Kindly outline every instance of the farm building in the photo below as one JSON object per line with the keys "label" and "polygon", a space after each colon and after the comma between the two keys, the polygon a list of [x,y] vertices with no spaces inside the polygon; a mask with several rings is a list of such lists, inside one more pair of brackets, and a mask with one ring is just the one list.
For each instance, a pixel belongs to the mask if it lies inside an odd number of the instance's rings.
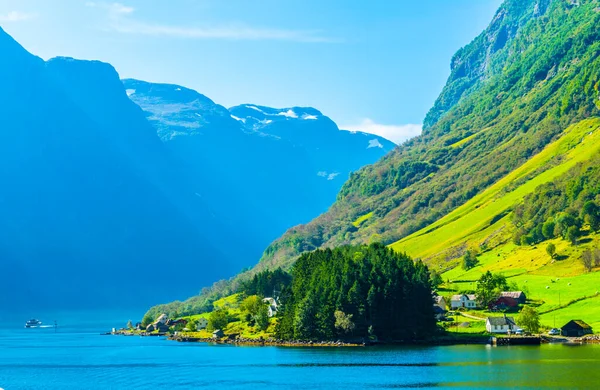
{"label": "farm building", "polygon": [[510,292],[502,292],[500,296],[505,297],[512,298],[517,300],[519,304],[525,304],[527,299],[525,294],[521,291],[512,291]]}
{"label": "farm building", "polygon": [[489,309],[492,310],[506,310],[512,308],[518,307],[519,303],[517,299],[505,296],[501,296],[494,301],[489,304]]}
{"label": "farm building", "polygon": [[513,317],[502,316],[504,317],[488,317],[486,320],[486,328],[487,332],[492,333],[501,333],[505,334],[511,331],[511,332],[517,329],[517,327]]}
{"label": "farm building", "polygon": [[568,337],[581,337],[585,335],[593,333],[592,327],[583,321],[581,320],[571,320],[565,325],[561,328],[561,335]]}

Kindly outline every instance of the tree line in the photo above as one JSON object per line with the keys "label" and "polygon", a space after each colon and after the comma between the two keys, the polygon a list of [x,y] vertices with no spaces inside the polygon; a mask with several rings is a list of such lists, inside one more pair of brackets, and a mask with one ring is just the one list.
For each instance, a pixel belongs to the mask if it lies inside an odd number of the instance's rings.
{"label": "tree line", "polygon": [[515,207],[512,220],[517,229],[513,238],[516,245],[533,245],[552,238],[561,237],[576,246],[583,232],[582,230],[586,225],[591,231],[600,232],[600,156],[596,156],[586,162],[579,164],[563,175],[550,182],[537,187],[533,193],[525,197],[523,202]]}
{"label": "tree line", "polygon": [[368,246],[347,246],[334,249],[319,250],[304,254],[297,260],[291,271],[292,279],[291,285],[283,291],[282,304],[276,332],[278,338],[292,340],[323,340],[376,337],[382,340],[411,340],[428,337],[436,330],[432,301],[432,289],[429,270],[421,261],[414,261],[405,254],[398,254],[381,244],[372,244]]}

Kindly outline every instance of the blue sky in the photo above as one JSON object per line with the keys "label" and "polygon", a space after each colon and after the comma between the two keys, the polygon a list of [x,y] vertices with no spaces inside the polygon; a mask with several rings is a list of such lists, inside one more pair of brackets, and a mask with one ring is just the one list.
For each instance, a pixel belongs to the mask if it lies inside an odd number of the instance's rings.
{"label": "blue sky", "polygon": [[448,77],[450,59],[456,50],[468,43],[488,25],[502,0],[375,0],[365,1],[343,0],[169,0],[123,0],[119,2],[76,0],[0,0],[0,25],[31,52],[45,59],[60,55],[111,62],[123,77],[180,84],[195,89],[226,107],[244,103],[251,103],[276,107],[309,106],[317,108],[337,122],[340,127],[379,133],[397,142],[418,132],[422,121]]}

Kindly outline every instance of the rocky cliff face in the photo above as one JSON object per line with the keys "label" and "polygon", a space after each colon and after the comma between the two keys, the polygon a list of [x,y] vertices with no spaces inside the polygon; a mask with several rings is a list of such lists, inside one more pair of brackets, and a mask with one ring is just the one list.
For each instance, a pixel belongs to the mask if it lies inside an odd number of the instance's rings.
{"label": "rocky cliff face", "polygon": [[479,85],[502,71],[515,48],[511,48],[510,43],[517,37],[524,26],[533,18],[541,18],[547,13],[551,0],[507,0],[501,6],[495,15],[488,28],[475,38],[472,43],[458,50],[451,60],[451,74],[440,95],[424,120],[424,128],[427,129],[432,126],[446,113],[462,99],[470,95]]}

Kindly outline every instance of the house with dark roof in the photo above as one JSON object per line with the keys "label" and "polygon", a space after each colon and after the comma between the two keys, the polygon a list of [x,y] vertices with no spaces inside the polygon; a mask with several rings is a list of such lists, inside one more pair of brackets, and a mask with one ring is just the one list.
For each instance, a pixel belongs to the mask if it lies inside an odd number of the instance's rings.
{"label": "house with dark roof", "polygon": [[511,297],[505,296],[501,296],[492,302],[488,305],[488,308],[493,311],[500,310],[505,310],[513,308],[518,307],[519,303],[517,299]]}
{"label": "house with dark roof", "polygon": [[443,309],[436,305],[433,306],[433,307],[436,320],[440,321],[444,319],[446,315],[447,311],[444,309]]}
{"label": "house with dark roof", "polygon": [[487,332],[492,333],[500,333],[505,334],[517,330],[518,328],[515,321],[513,317],[502,316],[504,317],[488,317],[486,320],[486,328]]}
{"label": "house with dark roof", "polygon": [[517,300],[519,304],[525,304],[527,299],[525,294],[521,291],[512,291],[508,292],[503,292],[501,293],[501,297],[505,297],[512,298]]}
{"label": "house with dark roof", "polygon": [[561,328],[561,335],[567,337],[581,337],[588,334],[592,334],[593,330],[591,326],[581,320],[571,320]]}
{"label": "house with dark roof", "polygon": [[433,298],[434,302],[434,306],[436,306],[445,311],[446,311],[447,303],[444,297],[443,297],[439,295],[435,295]]}
{"label": "house with dark roof", "polygon": [[206,329],[208,325],[208,321],[207,319],[202,317],[203,318],[198,318],[196,322],[196,328],[197,330],[201,330]]}

